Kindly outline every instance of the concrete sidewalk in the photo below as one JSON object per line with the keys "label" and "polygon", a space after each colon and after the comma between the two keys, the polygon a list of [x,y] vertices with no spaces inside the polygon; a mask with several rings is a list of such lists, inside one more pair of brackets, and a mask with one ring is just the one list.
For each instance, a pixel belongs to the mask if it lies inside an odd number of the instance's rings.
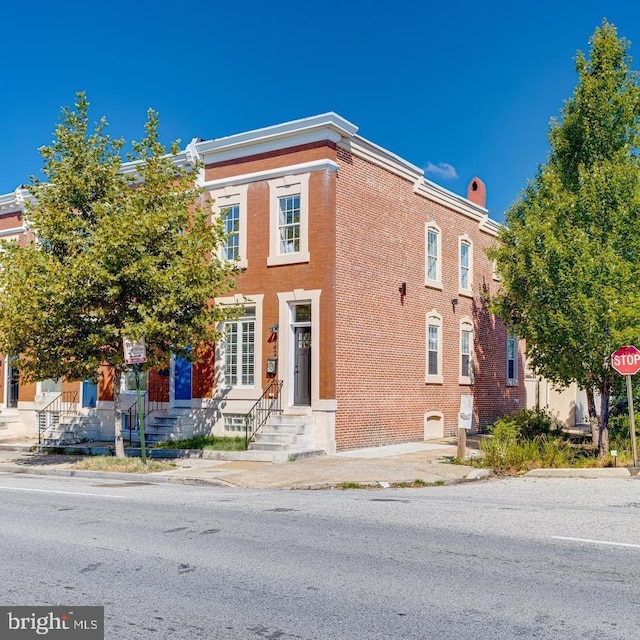
{"label": "concrete sidewalk", "polygon": [[[103,478],[137,481],[270,489],[279,488],[315,489],[336,487],[343,483],[357,483],[367,485],[411,483],[417,480],[427,484],[457,482],[488,477],[488,472],[463,465],[449,464],[444,460],[455,457],[457,451],[454,438],[433,443],[419,442],[343,452],[333,455],[299,459],[294,462],[280,463],[218,460],[195,458],[175,459],[176,469],[159,473],[133,474],[76,470],[73,465],[78,459],[78,455],[44,454],[30,451],[29,443],[0,444],[0,473],[24,473],[28,474]],[[468,452],[477,447],[477,443],[470,439]]]}

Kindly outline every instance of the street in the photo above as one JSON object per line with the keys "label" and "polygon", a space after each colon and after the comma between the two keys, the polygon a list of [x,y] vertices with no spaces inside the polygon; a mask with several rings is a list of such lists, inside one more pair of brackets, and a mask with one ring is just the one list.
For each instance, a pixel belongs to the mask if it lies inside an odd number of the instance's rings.
{"label": "street", "polygon": [[109,480],[0,475],[2,563],[0,570],[0,605],[104,605],[107,639],[321,639],[331,640],[487,638],[609,639],[637,637],[640,614],[640,535],[638,525],[640,482],[636,479],[581,480],[513,479],[417,489],[298,491],[248,490],[122,482]]}

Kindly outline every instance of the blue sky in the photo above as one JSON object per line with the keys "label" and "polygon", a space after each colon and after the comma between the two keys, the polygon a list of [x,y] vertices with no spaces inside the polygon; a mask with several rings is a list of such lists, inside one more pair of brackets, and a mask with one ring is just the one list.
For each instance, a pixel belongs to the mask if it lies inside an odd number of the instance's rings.
{"label": "blue sky", "polygon": [[9,3],[2,11],[4,53],[0,61],[0,76],[5,90],[0,116],[0,193],[11,192],[42,167],[37,147],[50,142],[62,105],[72,105],[76,91],[87,91],[93,120],[106,115],[113,137],[141,138],[148,107],[159,110],[163,140],[219,137],[333,110],[360,127],[359,134],[427,170],[426,176],[450,190],[465,195],[468,182],[476,175],[486,182],[490,215],[498,220],[548,154],[547,127],[575,86],[574,56],[577,49],[588,50],[588,39],[604,16],[618,27],[618,33],[631,41],[635,68],[640,70],[640,3],[629,0],[505,2],[415,2],[381,3],[327,0],[320,2],[195,1],[178,3],[161,0],[112,0],[106,4],[72,0],[60,4],[35,0],[28,4]]}

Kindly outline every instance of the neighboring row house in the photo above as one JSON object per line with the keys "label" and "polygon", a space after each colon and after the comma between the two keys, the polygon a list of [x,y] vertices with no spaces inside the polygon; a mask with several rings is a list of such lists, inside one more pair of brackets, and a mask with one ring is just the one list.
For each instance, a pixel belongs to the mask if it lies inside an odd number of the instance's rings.
{"label": "neighboring row house", "polygon": [[[495,242],[499,225],[487,216],[485,187],[479,179],[472,179],[466,199],[426,180],[421,169],[356,134],[358,128],[334,112],[218,139],[192,141],[175,162],[189,163],[201,158],[204,167],[198,179],[211,198],[213,216],[222,216],[228,234],[222,257],[237,260],[242,268],[233,294],[216,302],[243,304],[243,316],[225,326],[226,339],[198,366],[174,359],[168,371],[150,372],[145,385],[160,417],[180,416],[199,432],[234,435],[244,430],[244,417],[272,382],[281,381],[282,421],[298,424],[299,439],[265,438],[265,447],[278,442],[292,449],[339,450],[437,438],[457,433],[459,425],[481,430],[501,415],[525,406],[523,357],[518,342],[487,309],[484,296],[498,287],[486,249]],[[62,398],[79,413],[93,416],[94,438],[113,436],[112,390],[108,374],[95,386],[85,383],[47,381],[22,385],[12,360],[4,358],[0,383],[4,419],[33,432],[44,406]],[[0,238],[23,237],[23,191],[0,197]],[[132,392],[132,380],[125,376],[123,392]]]}

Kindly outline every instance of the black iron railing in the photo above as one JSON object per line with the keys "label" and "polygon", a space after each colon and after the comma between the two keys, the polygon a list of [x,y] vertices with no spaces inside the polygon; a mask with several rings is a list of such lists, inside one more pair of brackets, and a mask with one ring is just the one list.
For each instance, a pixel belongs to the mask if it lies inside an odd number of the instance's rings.
{"label": "black iron railing", "polygon": [[[169,378],[163,376],[157,380],[146,390],[141,393],[143,419],[146,424],[146,418],[154,412],[163,409],[168,401],[169,387]],[[132,432],[139,429],[138,420],[137,403],[134,401],[125,414],[127,417],[127,425],[129,433],[129,447],[132,443]]]}
{"label": "black iron railing", "polygon": [[283,384],[283,380],[273,380],[267,387],[260,398],[256,402],[251,409],[245,416],[245,449],[248,449],[250,442],[256,434],[272,414],[282,414],[281,399],[281,392]]}
{"label": "black iron railing", "polygon": [[40,445],[42,441],[42,434],[52,426],[59,424],[60,417],[64,415],[78,415],[79,391],[62,391],[44,407],[37,411],[38,439]]}

